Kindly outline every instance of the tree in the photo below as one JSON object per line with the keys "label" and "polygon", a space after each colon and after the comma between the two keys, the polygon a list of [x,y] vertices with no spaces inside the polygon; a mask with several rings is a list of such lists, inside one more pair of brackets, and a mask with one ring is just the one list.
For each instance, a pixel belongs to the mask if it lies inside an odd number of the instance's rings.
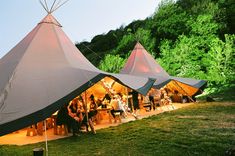
{"label": "tree", "polygon": [[161,58],[159,61],[167,71],[174,75],[186,77],[193,77],[199,79],[207,79],[210,85],[224,84],[230,81],[234,80],[234,35],[225,35],[225,41],[221,40],[217,35],[217,31],[220,27],[211,14],[203,14],[198,16],[195,20],[192,18],[186,23],[190,29],[189,35],[180,35],[175,43],[168,40],[163,41],[161,44],[161,51],[162,53]]}
{"label": "tree", "polygon": [[107,72],[117,73],[121,70],[124,65],[124,64],[126,61],[126,60],[122,58],[118,55],[113,55],[107,54],[103,60],[102,59],[99,66],[99,70],[100,69]]}
{"label": "tree", "polygon": [[208,77],[212,83],[216,84],[225,84],[235,80],[235,70],[234,72],[235,66],[235,49],[234,45],[235,41],[235,35],[225,35],[225,42],[224,42],[218,38],[214,38],[211,42],[209,46],[210,46],[210,50],[208,54],[209,58],[209,69],[208,73],[209,73]]}
{"label": "tree", "polygon": [[158,8],[154,16],[153,17],[153,23],[152,28],[154,35],[156,35],[157,38],[164,39],[169,39],[173,40],[177,39],[178,35],[185,33],[187,34],[187,30],[188,30],[185,24],[188,19],[188,17],[185,11],[173,1],[171,0],[167,0],[169,1],[163,1]]}

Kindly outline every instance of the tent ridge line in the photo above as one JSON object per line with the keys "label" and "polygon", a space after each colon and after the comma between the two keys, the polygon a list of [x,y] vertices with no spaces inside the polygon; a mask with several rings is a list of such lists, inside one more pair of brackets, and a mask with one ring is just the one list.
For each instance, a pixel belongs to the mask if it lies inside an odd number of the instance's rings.
{"label": "tent ridge line", "polygon": [[[64,51],[64,49],[60,42],[59,38],[59,34],[58,36],[56,29],[55,31],[55,27],[52,28],[52,29],[54,32],[56,36],[56,39],[58,43],[60,48]],[[66,59],[66,62],[69,63],[67,59],[67,57],[64,52],[63,54]],[[66,35],[66,37],[67,37],[67,36]]]}
{"label": "tent ridge line", "polygon": [[8,95],[10,88],[11,90],[11,86],[14,76],[15,78],[16,67],[15,69],[12,74],[12,75],[9,79],[7,84],[6,85],[3,90],[3,92],[0,96],[0,110],[2,110],[6,99]]}

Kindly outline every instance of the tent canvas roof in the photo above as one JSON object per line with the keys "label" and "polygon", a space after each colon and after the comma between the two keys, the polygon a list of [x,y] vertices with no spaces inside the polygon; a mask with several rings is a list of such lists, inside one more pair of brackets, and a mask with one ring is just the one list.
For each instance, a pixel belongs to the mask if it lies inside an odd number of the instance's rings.
{"label": "tent canvas roof", "polygon": [[123,68],[120,73],[123,73],[132,75],[136,75],[146,77],[156,78],[156,83],[155,81],[154,85],[156,88],[160,88],[167,84],[173,80],[180,82],[176,85],[185,84],[184,87],[188,86],[196,88],[194,91],[190,92],[190,96],[194,95],[198,90],[198,89],[203,87],[206,83],[206,81],[202,80],[197,80],[189,78],[174,77],[169,75],[157,62],[145,49],[138,41],[131,54]]}
{"label": "tent canvas roof", "polygon": [[82,92],[104,77],[109,76],[131,88],[145,94],[152,85],[154,81],[146,78],[145,79],[134,76],[131,77],[127,75],[106,73],[99,70],[89,62],[75,46],[66,35],[61,28],[61,26],[51,14],[48,14],[32,31],[0,60],[0,73],[2,73],[0,79],[0,136],[28,126],[44,119],[48,117],[57,110],[64,104],[68,102]]}
{"label": "tent canvas roof", "polygon": [[120,72],[121,73],[146,77],[157,78],[155,83],[154,85],[161,87],[168,83],[170,80],[170,76],[154,59],[145,49],[138,41],[137,43],[123,68]]}

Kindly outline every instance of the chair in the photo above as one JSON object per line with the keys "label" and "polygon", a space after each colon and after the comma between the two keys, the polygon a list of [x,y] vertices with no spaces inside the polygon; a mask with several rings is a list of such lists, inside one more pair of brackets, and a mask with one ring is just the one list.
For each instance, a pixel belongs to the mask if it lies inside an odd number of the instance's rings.
{"label": "chair", "polygon": [[114,122],[116,123],[118,120],[121,124],[122,121],[121,120],[121,113],[119,112],[115,112],[114,114],[115,118],[114,116]]}
{"label": "chair", "polygon": [[66,125],[57,125],[56,130],[56,134],[54,130],[54,133],[56,135],[63,135],[67,136],[68,134],[68,129]]}
{"label": "chair", "polygon": [[43,135],[43,129],[44,129],[43,125],[43,121],[39,122],[37,124],[37,134],[39,135]]}
{"label": "chair", "polygon": [[26,136],[31,136],[32,133],[32,136],[36,136],[37,135],[37,131],[36,130],[35,125],[33,125],[29,127],[28,126]]}
{"label": "chair", "polygon": [[149,99],[149,96],[144,96],[143,99],[143,103],[142,101],[143,105],[144,109],[145,107],[146,112],[152,111],[151,110],[152,104]]}

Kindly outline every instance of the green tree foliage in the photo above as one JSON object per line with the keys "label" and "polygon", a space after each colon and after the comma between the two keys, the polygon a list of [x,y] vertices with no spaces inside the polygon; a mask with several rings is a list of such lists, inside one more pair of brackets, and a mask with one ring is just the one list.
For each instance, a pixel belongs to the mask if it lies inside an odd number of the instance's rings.
{"label": "green tree foliage", "polygon": [[156,39],[156,45],[155,50],[158,51],[159,51],[159,47],[158,47],[161,41],[165,39],[169,39],[175,41],[179,35],[188,33],[188,29],[187,28],[186,23],[188,19],[188,15],[186,13],[181,7],[174,3],[174,1],[170,0],[165,0],[167,1],[162,1],[162,2],[157,9],[157,10],[152,20],[151,30],[153,35]]}
{"label": "green tree foliage", "polygon": [[222,32],[233,34],[235,34],[235,15],[234,17],[235,13],[235,4],[234,0],[221,0],[217,3],[219,3],[220,10],[223,10],[224,12],[224,17],[226,25],[226,27],[224,27],[224,30],[227,30]]}
{"label": "green tree foliage", "polygon": [[218,23],[222,26],[220,28],[218,31],[220,37],[224,37],[224,35],[222,34],[229,33],[234,33],[234,25],[235,17],[233,16],[235,13],[235,4],[233,0],[196,0],[198,1],[192,0],[178,0],[177,3],[178,5],[182,7],[182,9],[186,11],[188,16],[190,16],[197,17],[198,15],[210,13],[216,21]]}
{"label": "green tree foliage", "polygon": [[235,49],[234,45],[235,41],[235,35],[225,35],[225,41],[223,41],[218,38],[214,38],[211,42],[209,46],[210,48],[208,55],[208,60],[209,64],[208,68],[208,77],[207,77],[210,81],[211,83],[215,83],[216,85],[221,84],[225,84],[235,80],[235,53],[234,49]]}
{"label": "green tree foliage", "polygon": [[130,53],[133,49],[137,41],[141,42],[142,45],[154,56],[156,55],[154,51],[155,42],[155,38],[152,38],[151,35],[151,31],[147,29],[140,28],[134,33],[133,34],[131,29],[128,29],[128,34],[123,36],[123,37],[119,43],[119,44],[116,49],[113,50],[113,54],[118,54],[122,52],[124,52],[125,55],[122,55],[122,57],[128,57]]}
{"label": "green tree foliage", "polygon": [[224,84],[230,81],[234,80],[234,71],[233,73],[234,65],[234,35],[225,35],[225,41],[221,40],[216,34],[216,33],[219,28],[219,24],[214,21],[212,15],[208,14],[205,14],[197,16],[196,20],[189,20],[188,25],[191,31],[190,31],[189,35],[180,35],[178,39],[174,44],[168,40],[163,41],[161,47],[162,56],[159,61],[162,65],[170,74],[185,77],[193,77],[199,79],[205,79],[209,80],[209,84]]}
{"label": "green tree foliage", "polygon": [[109,31],[108,33],[95,36],[90,42],[85,42],[77,43],[76,45],[80,50],[94,65],[99,66],[100,69],[111,72],[118,72],[122,68],[125,61],[129,56],[138,40],[145,48],[164,68],[170,75],[177,76],[188,77],[208,80],[209,85],[225,85],[235,81],[234,48],[234,17],[235,5],[234,0],[162,0],[161,4],[158,7],[153,15],[143,20],[136,20],[126,26],[122,26],[118,29]]}
{"label": "green tree foliage", "polygon": [[100,62],[99,69],[103,70],[104,71],[116,73],[118,73],[121,69],[126,61],[126,60],[122,58],[118,55],[113,55],[107,54],[109,55],[106,55],[104,59]]}
{"label": "green tree foliage", "polygon": [[127,34],[123,36],[118,45],[114,50],[113,48],[112,54],[116,54],[120,53],[124,54],[120,56],[124,57],[128,57],[127,56],[130,52],[130,51],[133,47],[135,43],[135,38],[134,34],[133,34],[131,29],[130,28],[127,30]]}
{"label": "green tree foliage", "polygon": [[[112,30],[105,34],[95,36],[91,41],[92,42],[86,42],[86,41],[79,43],[76,44],[77,48],[86,56],[88,60],[92,62],[95,66],[98,66],[100,61],[104,58],[106,54],[110,53],[112,50],[113,49],[117,47],[120,40],[123,35],[125,30],[124,31],[123,27],[119,27],[121,28],[116,30],[117,31]],[[100,57],[97,57],[98,56]]]}

